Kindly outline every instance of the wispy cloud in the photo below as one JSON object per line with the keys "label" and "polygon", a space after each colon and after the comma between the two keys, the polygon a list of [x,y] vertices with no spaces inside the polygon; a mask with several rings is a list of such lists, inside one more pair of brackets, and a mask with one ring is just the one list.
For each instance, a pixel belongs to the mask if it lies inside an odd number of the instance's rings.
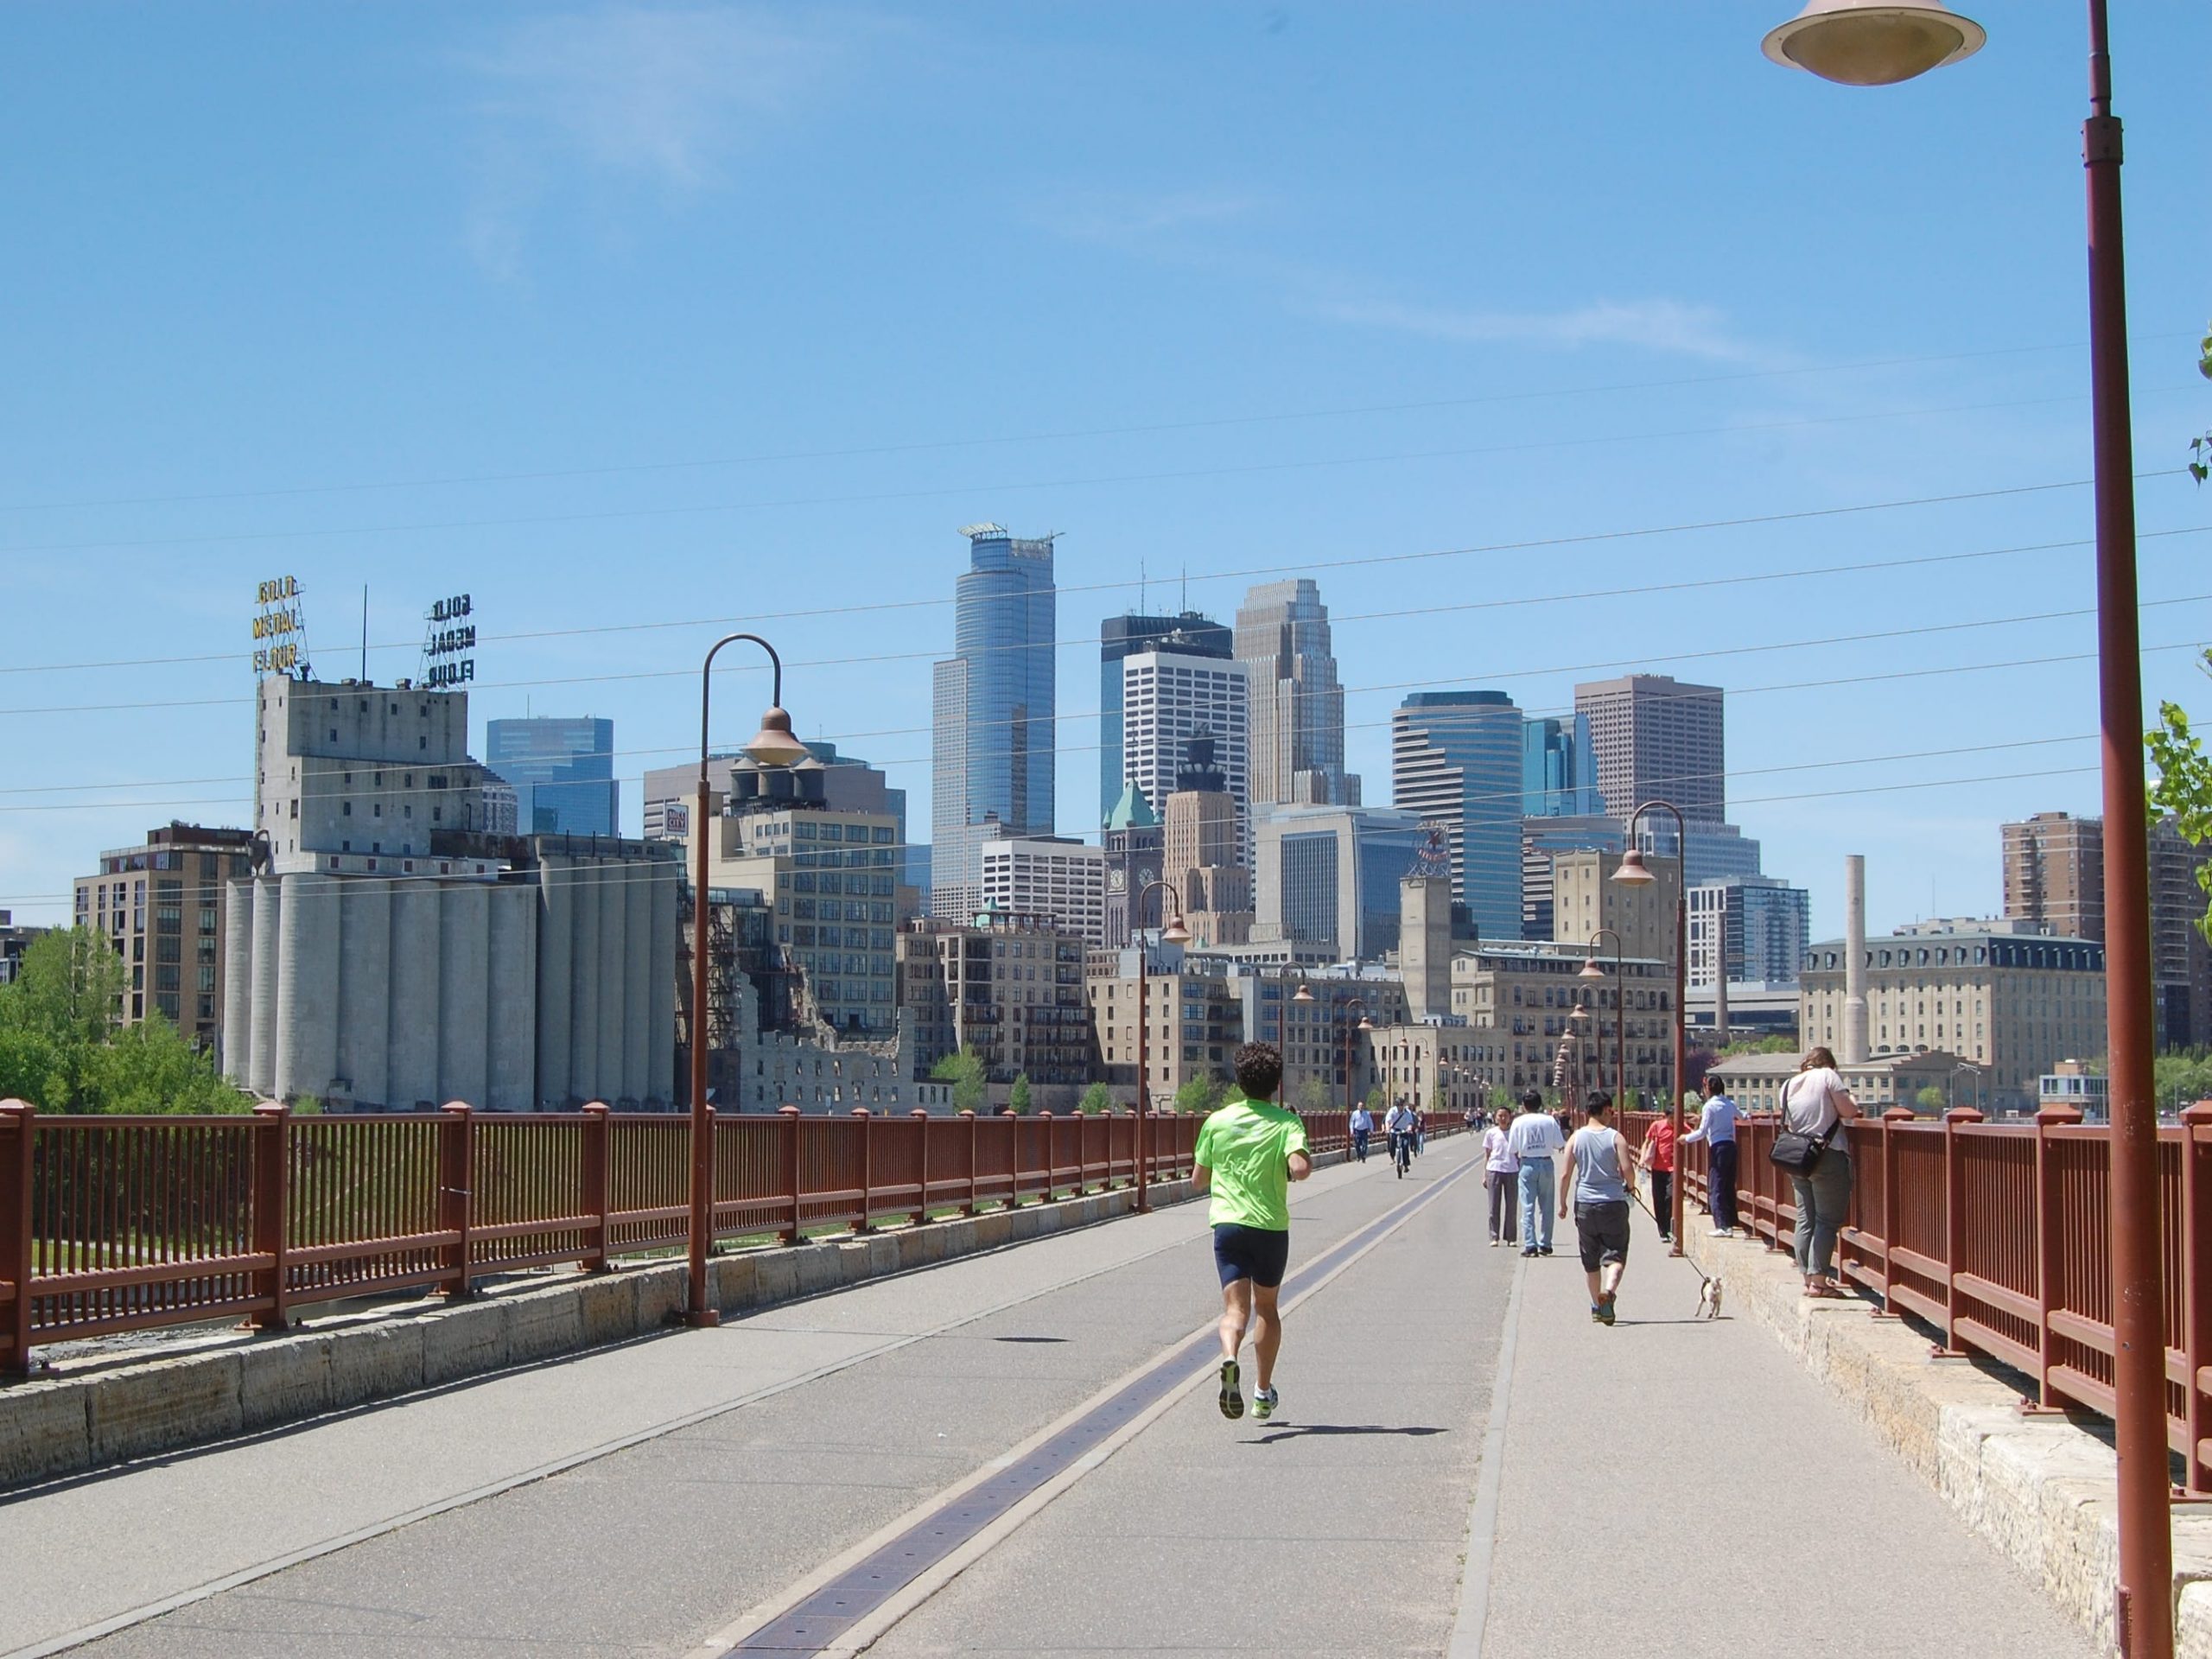
{"label": "wispy cloud", "polygon": [[1338,321],[1460,342],[1510,342],[1570,347],[1622,346],[1729,363],[1762,363],[1771,354],[1732,333],[1725,315],[1716,308],[1665,299],[1598,302],[1553,310],[1521,311],[1413,306],[1387,302],[1326,302],[1313,308]]}
{"label": "wispy cloud", "polygon": [[531,218],[548,195],[576,174],[655,190],[678,200],[722,184],[734,158],[763,131],[786,119],[815,96],[859,41],[880,31],[867,15],[827,10],[790,14],[752,6],[621,5],[518,19],[461,62],[472,80],[482,131],[480,175],[465,238],[478,260],[497,275],[517,274]]}

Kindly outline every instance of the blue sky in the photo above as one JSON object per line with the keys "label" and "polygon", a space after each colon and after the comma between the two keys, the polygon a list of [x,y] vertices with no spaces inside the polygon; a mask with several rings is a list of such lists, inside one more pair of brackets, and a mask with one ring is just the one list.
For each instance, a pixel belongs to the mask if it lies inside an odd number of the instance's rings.
{"label": "blue sky", "polygon": [[[1353,763],[1387,798],[1387,716],[1401,687],[1497,684],[1533,711],[1567,706],[1574,680],[1642,665],[1728,686],[1732,814],[1836,926],[1840,855],[1867,852],[1873,925],[1997,906],[1997,822],[2036,809],[2096,810],[2094,679],[2092,650],[2089,493],[2088,468],[2078,7],[2009,6],[1979,58],[1903,88],[1853,92],[1767,64],[1757,42],[1789,4],[1612,6],[102,6],[10,10],[0,114],[0,906],[44,919],[97,853],[172,817],[242,823],[249,811],[248,612],[258,578],[298,575],[319,667],[352,672],[365,581],[374,677],[411,673],[429,602],[469,590],[485,635],[473,713],[611,715],[626,777],[677,759],[693,734],[694,664],[717,627],[755,621],[783,647],[799,728],[891,766],[926,831],[929,660],[950,648],[949,594],[970,520],[1061,532],[1061,827],[1094,823],[1096,620],[1188,571],[1190,603],[1226,617],[1254,570],[1313,573],[1336,614]],[[2126,123],[2139,468],[2177,468],[2212,411],[2192,346],[2212,308],[2212,220],[2202,212],[2212,13],[2157,1],[2120,9],[2116,73]],[[2183,648],[2212,639],[2212,537],[2182,534],[2144,543],[2145,643]],[[2146,532],[2212,527],[2212,495],[2170,475],[2139,486]],[[2185,648],[2146,655],[2148,693],[2212,702]],[[736,672],[720,696],[728,737],[749,732],[764,682]],[[1840,575],[1813,569],[1988,553]]]}

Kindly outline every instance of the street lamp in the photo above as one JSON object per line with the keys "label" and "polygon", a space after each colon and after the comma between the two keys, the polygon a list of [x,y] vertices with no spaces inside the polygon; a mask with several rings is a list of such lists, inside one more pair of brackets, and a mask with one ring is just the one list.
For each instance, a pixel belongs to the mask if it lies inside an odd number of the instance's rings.
{"label": "street lamp", "polygon": [[[1345,1092],[1345,1109],[1348,1115],[1353,1110],[1353,1077],[1351,1061],[1352,1039],[1355,1031],[1371,1031],[1375,1029],[1365,1004],[1357,997],[1347,1001],[1343,1010],[1344,1022],[1343,1065]],[[1356,1009],[1361,1016],[1356,1027],[1351,1023],[1351,1015]]]}
{"label": "street lamp", "polygon": [[[2119,1471],[2120,1647],[2140,1659],[2170,1659],[2174,1645],[2165,1382],[2161,1199],[2158,1160],[2139,639],[2123,243],[2121,121],[2113,113],[2107,3],[2088,0],[2089,113],[2082,129],[2087,203],[2106,914],[2109,1127],[2108,1209],[2114,1352],[2113,1414]],[[1986,38],[1980,27],[1937,4],[1875,5],[1846,0],[1816,0],[1764,39],[1766,55],[1849,85],[1891,83],[1970,55]]]}
{"label": "street lamp", "polygon": [[690,1094],[691,1168],[687,1323],[699,1327],[719,1324],[719,1313],[709,1303],[706,1263],[712,1236],[714,1173],[713,1116],[707,1098],[707,1013],[710,793],[709,728],[712,665],[723,646],[742,640],[760,645],[769,656],[772,670],[772,702],[754,737],[744,746],[745,752],[763,767],[787,767],[810,753],[792,734],[790,718],[781,704],[781,664],[776,650],[760,636],[742,632],[723,637],[709,650],[702,664],[700,763],[691,833],[695,855],[692,945],[692,1001],[690,1027]]}
{"label": "street lamp", "polygon": [[[1674,956],[1673,1062],[1669,1082],[1669,1114],[1677,1145],[1681,1134],[1681,1091],[1686,1066],[1685,1007],[1688,928],[1687,868],[1687,827],[1681,810],[1669,801],[1654,800],[1639,804],[1630,817],[1626,831],[1626,850],[1611,880],[1630,887],[1649,886],[1657,879],[1645,865],[1637,840],[1637,827],[1647,812],[1661,809],[1673,815],[1677,827],[1677,896],[1675,942]],[[1677,1180],[1671,1193],[1671,1230],[1673,1236],[1669,1255],[1683,1255],[1684,1190]]]}
{"label": "street lamp", "polygon": [[[1139,957],[1137,982],[1138,1019],[1138,1047],[1136,1211],[1140,1213],[1150,1212],[1148,1179],[1151,1147],[1151,1111],[1149,1103],[1147,951],[1141,927],[1135,931]],[[1141,918],[1155,888],[1173,898],[1173,907],[1159,935],[1161,942],[1181,945],[1188,943],[1192,937],[1182,921],[1182,897],[1173,881],[1156,878],[1142,885],[1136,896],[1134,914]]]}
{"label": "street lamp", "polygon": [[1618,931],[1610,927],[1600,927],[1592,933],[1586,947],[1589,953],[1577,976],[1582,980],[1604,980],[1606,976],[1598,959],[1599,939],[1610,936],[1613,942],[1613,985],[1615,998],[1615,1109],[1625,1110],[1624,1008],[1625,991],[1622,941]]}

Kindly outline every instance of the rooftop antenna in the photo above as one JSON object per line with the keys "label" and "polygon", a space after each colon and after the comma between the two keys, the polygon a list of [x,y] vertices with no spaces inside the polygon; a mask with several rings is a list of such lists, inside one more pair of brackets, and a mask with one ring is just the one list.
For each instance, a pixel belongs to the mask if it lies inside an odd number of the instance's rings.
{"label": "rooftop antenna", "polygon": [[1181,573],[1181,590],[1180,608],[1183,613],[1188,613],[1187,594],[1187,564],[1184,564]]}
{"label": "rooftop antenna", "polygon": [[363,684],[368,684],[366,661],[368,626],[368,587],[365,582],[363,589],[360,670],[360,677]]}
{"label": "rooftop antenna", "polygon": [[1140,594],[1139,614],[1143,613],[1146,608],[1146,585],[1144,560],[1141,555],[1140,564]]}

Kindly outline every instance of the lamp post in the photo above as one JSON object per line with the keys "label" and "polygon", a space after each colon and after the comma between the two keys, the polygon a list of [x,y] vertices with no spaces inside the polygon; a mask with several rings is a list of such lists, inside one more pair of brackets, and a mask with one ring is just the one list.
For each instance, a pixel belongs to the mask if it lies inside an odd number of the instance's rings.
{"label": "lamp post", "polygon": [[[1674,966],[1672,1066],[1669,1080],[1669,1115],[1677,1146],[1682,1131],[1681,1108],[1682,1081],[1686,1069],[1686,988],[1688,911],[1686,874],[1687,827],[1681,810],[1669,801],[1652,800],[1637,804],[1626,825],[1626,850],[1611,880],[1630,887],[1649,886],[1657,879],[1645,865],[1637,841],[1637,827],[1647,812],[1661,809],[1673,815],[1677,829],[1677,899]],[[1673,1183],[1670,1224],[1673,1238],[1669,1255],[1683,1255],[1684,1190],[1681,1182]]]}
{"label": "lamp post", "polygon": [[[1150,1212],[1148,1179],[1151,1149],[1151,1111],[1149,1103],[1147,949],[1141,927],[1134,931],[1139,956],[1137,982],[1138,1020],[1138,1083],[1136,1100],[1136,1211],[1141,1214]],[[1181,918],[1182,899],[1175,884],[1166,879],[1155,879],[1142,885],[1135,897],[1134,914],[1141,918],[1151,894],[1156,888],[1173,898],[1173,907],[1160,933],[1160,942],[1184,944],[1191,938]]]}
{"label": "lamp post", "polygon": [[[1345,1110],[1348,1116],[1353,1110],[1353,1078],[1351,1061],[1352,1038],[1355,1031],[1371,1031],[1375,1029],[1363,1001],[1355,997],[1348,1001],[1342,1011],[1344,1022],[1343,1062],[1345,1093]],[[1356,1009],[1361,1016],[1355,1027],[1351,1016]]]}
{"label": "lamp post", "polygon": [[1613,986],[1615,995],[1615,1078],[1614,1096],[1616,1110],[1625,1110],[1624,1011],[1625,992],[1622,942],[1618,931],[1610,927],[1600,927],[1592,932],[1587,944],[1588,956],[1577,977],[1585,980],[1603,980],[1606,976],[1598,959],[1599,939],[1610,936],[1613,942]]}
{"label": "lamp post", "polygon": [[[2083,127],[2087,213],[2101,748],[2110,1129],[2108,1191],[2120,1547],[2116,1618],[2121,1649],[2137,1659],[2170,1659],[2174,1644],[2159,1182],[2158,1163],[2141,686],[2123,244],[2121,122],[2113,113],[2107,0],[2089,0],[2088,12],[2089,113]],[[1816,0],[1764,38],[1766,56],[1848,85],[1891,84],[1973,54],[1986,39],[1982,27],[1936,4],[1876,5],[1859,0]]]}
{"label": "lamp post", "polygon": [[700,763],[691,833],[694,853],[690,1079],[691,1167],[687,1323],[699,1327],[719,1324],[719,1313],[709,1303],[706,1263],[712,1236],[714,1169],[712,1114],[707,1098],[707,1014],[710,794],[709,725],[714,658],[724,646],[742,640],[760,645],[769,656],[772,670],[772,705],[763,713],[760,732],[743,747],[761,766],[788,767],[807,754],[806,747],[792,734],[790,717],[781,705],[781,664],[774,647],[758,635],[741,632],[723,637],[709,650],[702,663]]}

